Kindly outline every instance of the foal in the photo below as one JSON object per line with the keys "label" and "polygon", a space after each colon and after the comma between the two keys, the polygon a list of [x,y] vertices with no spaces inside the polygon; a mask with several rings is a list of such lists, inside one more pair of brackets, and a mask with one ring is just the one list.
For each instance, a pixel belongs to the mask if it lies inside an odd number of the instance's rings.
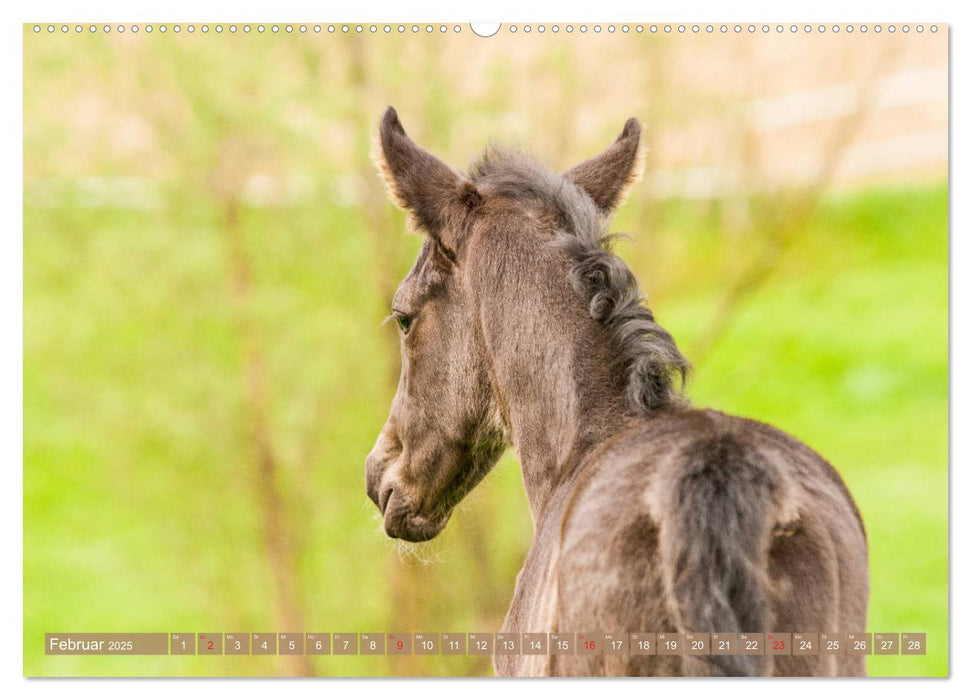
{"label": "foal", "polygon": [[[418,259],[394,296],[392,314],[400,329],[402,369],[389,417],[366,463],[367,493],[383,514],[387,535],[415,542],[433,538],[444,528],[455,505],[482,479],[509,445],[517,449],[535,532],[502,630],[514,632],[864,632],[868,595],[867,549],[861,515],[835,469],[807,446],[766,424],[689,406],[676,389],[689,367],[669,334],[656,323],[629,268],[607,248],[606,222],[637,175],[640,125],[632,118],[608,150],[559,175],[516,153],[490,148],[465,176],[411,142],[392,107],[381,122],[378,162],[392,194],[426,236]],[[863,675],[866,669],[862,656],[685,656],[601,655],[495,656],[498,675]]]}

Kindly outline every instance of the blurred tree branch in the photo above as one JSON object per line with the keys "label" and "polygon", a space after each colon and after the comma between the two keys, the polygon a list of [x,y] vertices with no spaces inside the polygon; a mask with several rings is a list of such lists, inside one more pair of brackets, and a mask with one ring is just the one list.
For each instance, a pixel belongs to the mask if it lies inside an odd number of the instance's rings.
{"label": "blurred tree branch", "polygon": [[[243,354],[243,368],[250,427],[251,446],[255,462],[256,485],[260,502],[266,552],[276,591],[277,620],[281,631],[304,631],[304,616],[301,603],[299,574],[293,543],[293,533],[280,490],[279,479],[280,466],[271,431],[266,383],[266,369],[259,334],[248,313],[252,295],[252,269],[241,226],[239,193],[245,168],[235,142],[228,137],[223,145],[222,157],[216,172],[214,185],[222,213],[222,230],[225,235],[230,289],[233,301],[237,308],[236,316]],[[293,675],[314,675],[309,655],[281,655],[277,658]]]}

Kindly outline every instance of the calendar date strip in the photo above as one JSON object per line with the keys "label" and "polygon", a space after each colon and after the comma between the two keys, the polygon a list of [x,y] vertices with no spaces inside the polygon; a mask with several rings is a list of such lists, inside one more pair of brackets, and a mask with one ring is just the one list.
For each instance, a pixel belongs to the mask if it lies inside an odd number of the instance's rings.
{"label": "calendar date strip", "polygon": [[697,656],[722,655],[926,655],[926,633],[508,633],[334,633],[46,633],[45,638],[45,655],[198,655],[221,656],[244,655],[391,655],[575,655],[593,654]]}

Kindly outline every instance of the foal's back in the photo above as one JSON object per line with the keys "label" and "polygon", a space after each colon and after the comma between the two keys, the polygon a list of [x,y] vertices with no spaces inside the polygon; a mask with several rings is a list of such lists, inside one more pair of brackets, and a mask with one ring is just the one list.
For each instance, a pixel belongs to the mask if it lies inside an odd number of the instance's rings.
{"label": "foal's back", "polygon": [[[582,468],[559,521],[559,541],[556,628],[561,631],[654,632],[864,632],[868,593],[867,555],[864,528],[855,504],[836,471],[809,447],[768,425],[712,411],[682,410],[646,419],[605,442]],[[733,656],[581,655],[551,657],[553,674],[602,675],[861,675],[865,673],[864,656]]]}

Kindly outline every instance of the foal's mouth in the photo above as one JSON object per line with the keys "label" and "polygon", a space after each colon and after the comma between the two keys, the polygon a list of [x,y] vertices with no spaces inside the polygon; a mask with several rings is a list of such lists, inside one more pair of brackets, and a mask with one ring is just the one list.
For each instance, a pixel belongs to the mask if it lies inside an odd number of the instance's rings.
{"label": "foal's mouth", "polygon": [[390,537],[412,542],[421,542],[429,540],[438,535],[444,528],[449,518],[448,515],[436,518],[414,513],[411,507],[399,493],[393,489],[382,492],[379,503],[379,508],[384,516],[384,526],[386,534]]}

